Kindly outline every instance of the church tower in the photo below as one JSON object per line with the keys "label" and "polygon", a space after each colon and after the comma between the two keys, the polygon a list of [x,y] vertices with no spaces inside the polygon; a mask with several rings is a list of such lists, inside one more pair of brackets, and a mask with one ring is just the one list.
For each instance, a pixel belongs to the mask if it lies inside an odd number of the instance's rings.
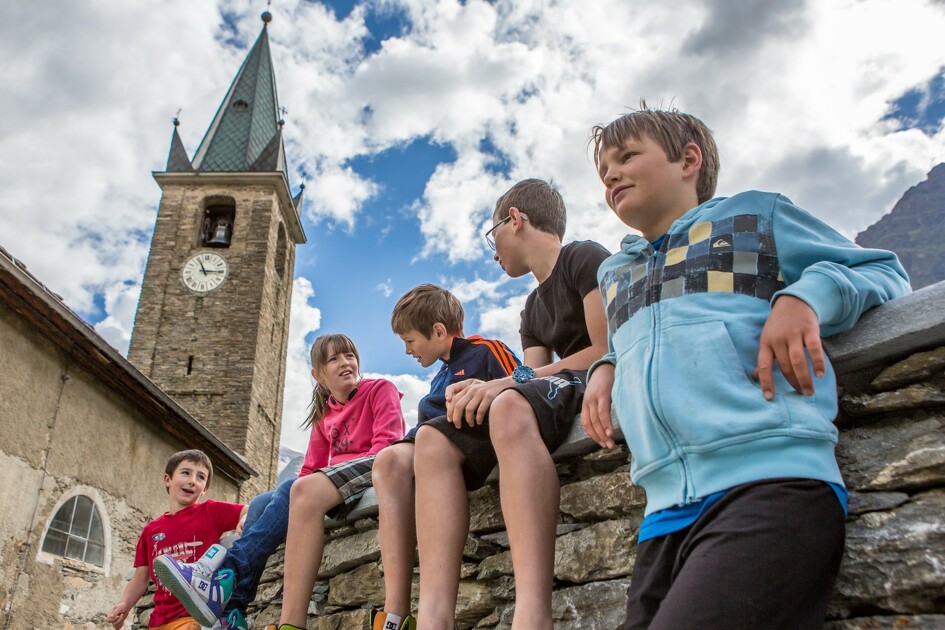
{"label": "church tower", "polygon": [[272,14],[264,12],[262,30],[242,65],[191,162],[178,134],[176,118],[166,170],[152,174],[163,190],[128,355],[130,361],[261,474],[244,485],[242,496],[250,497],[273,486],[277,474],[290,307],[296,245],[306,241],[299,214],[302,192],[293,197],[289,185],[278,100],[267,29]]}

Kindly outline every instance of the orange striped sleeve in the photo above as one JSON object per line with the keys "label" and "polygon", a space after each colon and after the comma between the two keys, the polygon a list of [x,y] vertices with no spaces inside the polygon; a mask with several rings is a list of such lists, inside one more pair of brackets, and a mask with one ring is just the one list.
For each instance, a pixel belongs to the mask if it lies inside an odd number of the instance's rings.
{"label": "orange striped sleeve", "polygon": [[498,341],[483,338],[473,342],[477,344],[486,345],[506,372],[507,374],[511,374],[514,370],[515,362],[512,354]]}

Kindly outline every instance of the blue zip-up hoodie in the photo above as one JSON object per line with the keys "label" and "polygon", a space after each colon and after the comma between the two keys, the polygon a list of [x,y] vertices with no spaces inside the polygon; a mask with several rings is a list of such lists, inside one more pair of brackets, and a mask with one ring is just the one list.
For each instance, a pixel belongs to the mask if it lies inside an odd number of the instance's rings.
{"label": "blue zip-up hoodie", "polygon": [[783,477],[816,479],[843,485],[835,458],[837,397],[834,373],[828,362],[826,377],[815,380],[815,394],[809,398],[797,393],[775,366],[776,397],[769,403],[752,375],[756,367],[760,336],[775,297],[793,294],[812,306],[824,337],[850,328],[866,310],[910,291],[907,276],[894,253],[861,248],[778,194],[751,191],[728,198],[715,198],[691,210],[674,222],[657,252],[642,236],[626,235],[619,251],[599,268],[598,277],[608,320],[609,353],[600,361],[616,364],[612,407],[632,453],[631,477],[647,491],[646,514],[698,500],[710,494],[755,480]]}

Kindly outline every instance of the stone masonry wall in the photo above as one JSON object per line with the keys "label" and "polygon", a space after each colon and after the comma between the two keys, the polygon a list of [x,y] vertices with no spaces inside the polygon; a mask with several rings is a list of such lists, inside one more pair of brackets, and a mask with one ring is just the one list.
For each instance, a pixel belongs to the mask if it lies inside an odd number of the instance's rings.
{"label": "stone masonry wall", "polygon": [[[838,456],[850,493],[846,552],[825,628],[844,630],[859,628],[945,628],[945,316],[939,307],[945,300],[944,282],[874,312],[829,347],[842,384]],[[626,445],[567,459],[557,465],[562,487],[555,565],[554,628],[612,630],[621,626],[635,552],[635,540],[645,501],[644,493],[629,480]],[[383,567],[380,562],[376,518],[363,518],[330,531],[320,575],[311,604],[308,627],[323,630],[367,628],[371,607],[383,603]],[[466,547],[457,614],[459,628],[509,628],[514,604],[514,580],[496,487],[492,485],[470,494],[471,532]],[[266,569],[252,613],[256,629],[279,620],[283,562],[281,549]]]}

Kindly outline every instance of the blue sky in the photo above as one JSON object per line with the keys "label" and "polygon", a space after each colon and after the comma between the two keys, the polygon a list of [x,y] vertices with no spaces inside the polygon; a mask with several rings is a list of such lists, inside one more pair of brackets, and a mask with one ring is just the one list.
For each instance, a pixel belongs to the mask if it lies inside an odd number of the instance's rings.
{"label": "blue sky", "polygon": [[[584,145],[591,125],[612,119],[645,98],[652,105],[672,105],[702,117],[716,133],[722,156],[719,195],[751,188],[780,191],[852,237],[880,218],[902,194],[945,157],[945,44],[945,5],[940,1],[865,0],[858,2],[680,0],[677,4],[631,0],[465,0],[391,0],[343,1],[275,0],[270,30],[293,189],[306,182],[303,222],[309,241],[297,251],[282,441],[300,451],[306,436],[298,428],[311,392],[306,345],[323,331],[347,331],[360,344],[365,372],[392,377],[405,394],[404,407],[410,419],[432,373],[407,357],[388,324],[395,299],[419,282],[437,282],[455,292],[466,304],[466,332],[499,337],[517,347],[517,318],[533,280],[505,278],[482,240],[495,199],[518,178],[552,178],[569,204],[568,240],[593,238],[613,250],[625,230],[606,208]],[[258,30],[265,3],[246,0],[146,0],[141,2],[49,0],[8,6],[0,34],[0,75],[6,94],[0,126],[0,189],[0,243],[116,347],[126,351],[160,193],[149,173],[163,169],[177,109],[182,138],[191,157]]]}

